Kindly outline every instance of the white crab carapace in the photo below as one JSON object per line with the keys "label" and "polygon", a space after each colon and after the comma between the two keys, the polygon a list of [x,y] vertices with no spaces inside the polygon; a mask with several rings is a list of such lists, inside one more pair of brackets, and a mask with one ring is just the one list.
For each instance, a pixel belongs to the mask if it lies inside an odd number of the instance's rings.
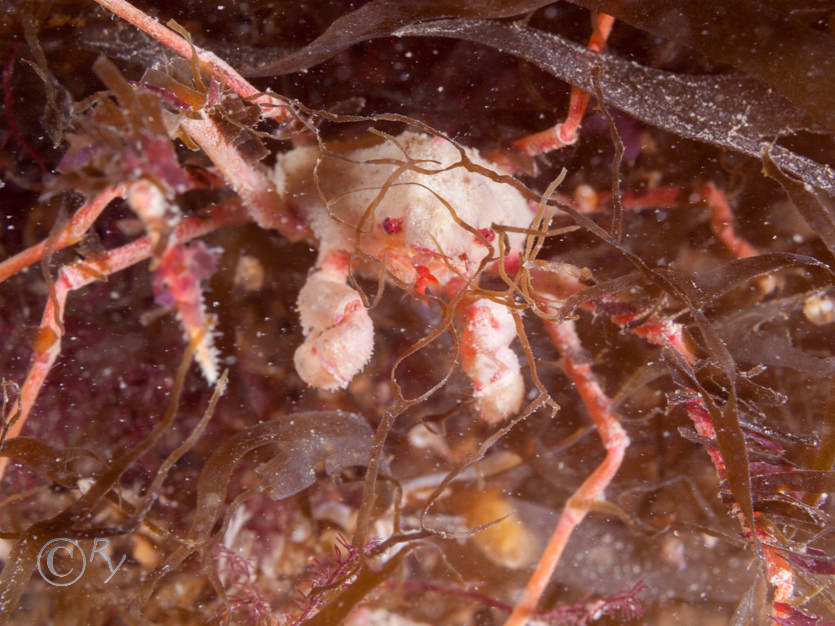
{"label": "white crab carapace", "polygon": [[[340,155],[321,156],[318,146],[299,147],[279,157],[274,174],[278,190],[309,223],[320,245],[317,264],[300,293],[297,303],[306,340],[295,353],[296,372],[310,385],[327,389],[344,388],[372,356],[373,326],[359,294],[346,284],[351,256],[357,252],[384,262],[390,277],[421,292],[426,289],[449,294],[465,286],[490,250],[497,257],[495,224],[526,229],[533,217],[527,200],[514,188],[463,166],[460,149],[443,138],[407,131],[396,137]],[[492,420],[501,419],[519,408],[524,390],[518,359],[509,346],[516,334],[513,318],[504,307],[481,297],[463,303],[462,365],[472,381],[483,417]],[[473,164],[496,172],[495,167],[473,150],[463,152]],[[525,235],[515,232],[508,233],[510,248],[518,250]]]}

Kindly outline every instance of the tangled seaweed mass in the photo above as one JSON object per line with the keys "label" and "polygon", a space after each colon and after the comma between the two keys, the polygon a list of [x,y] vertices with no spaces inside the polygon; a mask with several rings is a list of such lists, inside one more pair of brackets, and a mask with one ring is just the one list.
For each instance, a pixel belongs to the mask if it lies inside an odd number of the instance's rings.
{"label": "tangled seaweed mass", "polygon": [[835,488],[835,13],[825,0],[786,3],[580,0],[480,2],[374,0],[366,3],[77,0],[9,0],[0,19],[0,203],[0,379],[0,624],[135,624],[638,624],[832,625],[835,621],[835,548],[830,494]]}

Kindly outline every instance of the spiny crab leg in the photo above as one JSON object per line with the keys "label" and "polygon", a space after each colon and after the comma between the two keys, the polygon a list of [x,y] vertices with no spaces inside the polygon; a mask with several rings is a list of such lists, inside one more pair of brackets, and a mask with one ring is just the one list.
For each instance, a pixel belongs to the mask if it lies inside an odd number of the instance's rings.
{"label": "spiny crab leg", "polygon": [[[786,618],[791,617],[789,603],[794,593],[794,577],[791,567],[782,555],[768,543],[776,543],[771,533],[763,523],[759,513],[755,512],[754,522],[755,532],[762,543],[767,573],[774,590],[773,606],[777,616]],[[710,441],[716,441],[716,433],[705,401],[700,394],[692,390],[686,390],[690,398],[682,403],[700,436]],[[722,478],[726,476],[724,459],[718,449],[708,447],[707,451],[716,469],[718,475]],[[739,508],[735,506],[737,516],[743,529],[748,528],[744,517]]]}
{"label": "spiny crab leg", "polygon": [[48,245],[54,252],[77,243],[81,240],[92,224],[111,201],[124,195],[124,185],[115,185],[107,188],[92,199],[79,208],[52,243],[47,239],[24,250],[4,260],[0,265],[0,283],[6,279],[42,259]]}
{"label": "spiny crab leg", "polygon": [[606,456],[601,463],[566,502],[556,527],[542,556],[505,626],[524,626],[532,615],[558,563],[573,530],[584,518],[595,501],[599,500],[621,466],[629,441],[628,437],[613,409],[612,402],[603,390],[592,370],[592,360],[582,347],[573,320],[559,322],[546,322],[547,332],[562,356],[563,364],[566,372],[575,384],[583,402],[593,420],[606,451]]}
{"label": "spiny crab leg", "polygon": [[[154,244],[151,236],[146,236],[91,259],[80,260],[62,267],[54,284],[54,296],[48,299],[42,318],[36,342],[32,365],[21,390],[20,413],[15,422],[9,430],[7,437],[12,438],[20,434],[42,386],[60,352],[63,333],[63,320],[66,300],[69,293],[98,280],[104,280],[109,275],[123,270],[152,256]],[[179,244],[204,235],[222,226],[243,221],[241,207],[237,202],[231,202],[215,208],[210,219],[191,218],[181,221],[172,234],[170,243]],[[2,478],[9,457],[0,457],[0,478]]]}
{"label": "spiny crab leg", "polygon": [[216,267],[221,250],[211,250],[200,241],[188,246],[171,240],[169,220],[172,213],[178,216],[179,212],[172,204],[170,198],[154,181],[144,178],[128,184],[126,196],[131,208],[144,222],[151,241],[154,258],[151,268],[154,272],[153,287],[156,301],[167,308],[176,310],[189,342],[195,342],[195,358],[209,384],[216,382],[219,372],[216,353],[213,342],[216,323],[214,316],[208,314],[204,305],[201,281],[211,276]]}
{"label": "spiny crab leg", "polygon": [[[249,163],[223,134],[205,110],[200,110],[198,119],[184,117],[179,121],[183,128],[221,171],[226,179],[247,204],[256,223],[265,228],[273,228],[293,242],[310,235],[306,223],[291,211],[288,205],[277,191],[266,171],[257,163]],[[291,119],[292,115],[285,103],[273,96],[261,93],[228,64],[212,53],[198,48],[165,26],[124,0],[96,0],[100,5],[126,20],[184,57],[189,58],[196,54],[198,59],[216,79],[243,98],[258,104],[264,117],[271,117],[279,121]]]}
{"label": "spiny crab leg", "polygon": [[289,206],[278,192],[273,182],[264,170],[256,164],[248,163],[210,118],[202,111],[202,119],[183,119],[180,124],[219,169],[225,178],[244,201],[256,223],[263,228],[273,228],[292,241],[298,241],[310,234],[306,222],[292,212]]}
{"label": "spiny crab leg", "polygon": [[210,249],[199,240],[189,246],[179,243],[168,246],[160,257],[159,265],[154,274],[153,283],[156,301],[168,307],[175,309],[186,335],[187,340],[195,345],[194,357],[207,381],[213,385],[220,374],[216,350],[214,346],[215,316],[209,314],[205,307],[201,282],[214,272],[221,251],[217,249]]}

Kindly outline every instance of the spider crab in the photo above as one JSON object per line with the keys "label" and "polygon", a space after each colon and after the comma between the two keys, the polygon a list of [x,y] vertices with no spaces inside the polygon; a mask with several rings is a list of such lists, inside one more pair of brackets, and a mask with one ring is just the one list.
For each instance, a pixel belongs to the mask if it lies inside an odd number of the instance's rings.
{"label": "spider crab", "polygon": [[[345,387],[371,357],[373,326],[358,292],[347,285],[352,250],[384,264],[392,279],[421,293],[432,290],[453,295],[465,288],[488,257],[498,258],[499,241],[493,226],[517,229],[507,235],[507,244],[516,256],[505,256],[508,263],[518,258],[523,229],[528,227],[533,216],[526,199],[514,188],[462,167],[462,155],[471,168],[491,173],[491,165],[472,150],[461,153],[447,139],[409,131],[375,146],[350,152],[350,161],[330,160],[318,169],[318,190],[311,175],[320,153],[317,147],[298,148],[281,156],[276,168],[277,187],[299,213],[305,216],[320,244],[317,266],[298,296],[298,306],[307,341],[295,351],[296,370],[311,385],[326,389]],[[514,320],[507,309],[485,298],[471,299],[461,305],[464,322],[462,363],[473,382],[481,414],[490,421],[503,419],[520,408],[524,389],[518,360],[509,345],[515,336]],[[334,198],[325,210],[321,197]],[[405,156],[408,162],[398,163]]]}
{"label": "spider crab", "polygon": [[[160,166],[150,173],[122,164],[123,181],[100,191],[47,239],[0,264],[0,281],[59,249],[76,243],[112,199],[123,196],[145,225],[148,235],[120,248],[62,267],[52,287],[35,347],[33,364],[22,389],[20,417],[5,435],[17,437],[60,350],[64,306],[69,292],[151,257],[157,301],[177,310],[188,337],[197,344],[197,359],[207,380],[214,381],[219,371],[212,340],[213,320],[203,306],[200,281],[212,273],[217,255],[200,242],[188,242],[224,225],[250,220],[295,240],[312,237],[318,244],[318,259],[296,301],[306,339],[293,357],[298,375],[310,385],[325,389],[344,388],[371,358],[375,336],[366,301],[350,283],[352,273],[380,274],[410,291],[448,299],[458,316],[461,365],[470,378],[481,417],[495,423],[519,412],[525,393],[519,360],[511,345],[517,336],[521,310],[528,308],[541,318],[607,449],[605,459],[567,502],[549,545],[507,624],[521,626],[532,614],[571,534],[617,473],[629,441],[610,400],[592,370],[593,361],[581,345],[572,320],[559,312],[561,303],[588,288],[588,276],[580,268],[539,262],[536,257],[548,230],[551,214],[511,178],[513,167],[497,153],[486,158],[439,135],[409,130],[397,136],[377,134],[376,145],[333,153],[318,145],[301,145],[280,156],[272,172],[245,158],[210,113],[226,89],[280,124],[308,123],[295,105],[275,95],[260,93],[219,57],[197,47],[122,0],[96,0],[191,61],[193,73],[190,86],[157,72],[137,85],[126,83],[110,65],[99,63],[100,76],[118,99],[143,101],[154,113],[151,131],[138,127],[116,140],[158,153]],[[175,196],[195,185],[175,167],[168,137],[178,137],[202,149],[241,199],[215,207],[208,219],[181,218],[173,208]],[[685,369],[697,363],[696,351],[682,326],[648,311],[630,311],[609,315],[618,326],[673,351]],[[574,88],[569,116],[562,125],[516,142],[519,149],[533,155],[573,143],[589,97]],[[711,210],[713,232],[741,259],[757,252],[733,233],[729,204],[712,184],[702,187],[701,197]],[[765,548],[766,566],[776,592],[773,605],[788,615],[793,584],[790,567],[777,551]],[[716,440],[709,409],[699,393],[691,392],[684,403],[702,438]],[[670,205],[678,190],[625,200],[626,209]],[[487,271],[499,273],[509,287],[486,296],[472,289]],[[596,210],[599,198],[583,189],[575,198],[560,198],[578,212]],[[601,14],[588,48],[601,50],[612,26],[612,18]],[[81,145],[68,161],[69,168],[88,159]],[[583,308],[607,311],[600,301],[575,299]],[[721,474],[726,469],[721,455],[711,448],[712,460]],[[770,534],[755,523],[754,535],[765,542]],[[738,512],[744,528],[753,522],[744,512]]]}

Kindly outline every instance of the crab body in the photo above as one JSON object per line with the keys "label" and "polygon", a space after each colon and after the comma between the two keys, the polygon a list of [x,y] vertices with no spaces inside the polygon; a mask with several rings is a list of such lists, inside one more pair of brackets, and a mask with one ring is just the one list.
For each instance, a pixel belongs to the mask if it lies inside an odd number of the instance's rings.
{"label": "crab body", "polygon": [[[527,228],[532,217],[527,200],[514,188],[468,170],[462,165],[459,149],[446,139],[413,132],[405,132],[392,140],[350,152],[341,158],[337,156],[321,157],[314,181],[313,173],[320,151],[315,145],[295,149],[279,157],[275,175],[278,189],[308,221],[318,241],[320,260],[334,253],[356,250],[362,254],[384,262],[392,277],[405,285],[421,287],[423,280],[441,288],[458,278],[471,278],[491,248],[498,257],[494,225]],[[465,149],[466,158],[478,165],[496,172],[496,167],[485,160],[475,150]],[[520,233],[509,233],[511,248],[519,248],[524,236]]]}
{"label": "crab body", "polygon": [[[339,155],[321,156],[317,146],[298,147],[280,157],[274,171],[277,189],[308,222],[320,246],[317,264],[299,295],[298,306],[306,340],[294,355],[297,372],[308,384],[327,389],[344,388],[372,356],[373,328],[359,293],[346,284],[353,255],[372,262],[364,266],[373,273],[375,260],[384,264],[388,276],[408,289],[451,295],[475,279],[484,259],[500,257],[496,226],[511,227],[518,230],[506,233],[506,259],[517,253],[532,217],[528,202],[516,189],[477,170],[497,170],[473,150],[461,150],[446,139],[409,131],[378,144]],[[462,365],[472,380],[484,417],[498,420],[519,407],[523,389],[518,360],[509,345],[515,336],[514,320],[504,308],[483,299],[465,301],[461,308],[466,349],[462,351]],[[475,167],[468,170],[462,156]]]}

